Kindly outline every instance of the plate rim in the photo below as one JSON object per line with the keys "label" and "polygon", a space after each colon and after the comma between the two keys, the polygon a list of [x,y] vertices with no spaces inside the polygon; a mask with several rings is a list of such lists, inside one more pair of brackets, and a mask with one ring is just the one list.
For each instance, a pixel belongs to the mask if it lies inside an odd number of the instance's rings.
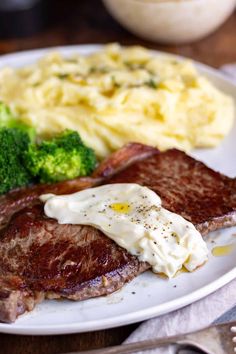
{"label": "plate rim", "polygon": [[[100,320],[95,320],[83,322],[68,323],[57,325],[27,325],[20,325],[0,323],[0,333],[4,333],[22,335],[54,335],[89,332],[126,325],[145,320],[168,313],[186,306],[199,300],[219,289],[231,281],[236,278],[236,265],[235,267],[210,283],[196,290],[178,298],[149,308],[136,311],[118,316],[114,316]],[[0,55],[0,66],[7,59],[13,60],[17,57],[37,57],[48,53],[58,51],[63,53],[86,52],[99,50],[107,44],[77,44],[79,45],[59,46],[55,46],[30,50],[24,50],[12,53]],[[166,52],[147,48],[156,55],[167,56],[180,60],[191,60],[196,67],[205,74],[209,73],[213,76],[227,83],[236,90],[236,85],[234,81],[222,73],[217,69],[187,57]]]}
{"label": "plate rim", "polygon": [[[106,319],[89,321],[83,322],[77,322],[70,324],[67,323],[58,325],[50,325],[46,326],[44,325],[32,326],[22,325],[18,327],[13,327],[12,324],[0,324],[0,333],[4,333],[22,335],[56,335],[78,333],[91,332],[110,328],[114,328],[146,320],[163,315],[182,308],[195,302],[211,294],[236,278],[236,265],[235,267],[214,281],[203,287],[177,299],[142,310],[133,312],[125,315],[117,316]],[[162,311],[158,311],[160,307],[163,307]]]}

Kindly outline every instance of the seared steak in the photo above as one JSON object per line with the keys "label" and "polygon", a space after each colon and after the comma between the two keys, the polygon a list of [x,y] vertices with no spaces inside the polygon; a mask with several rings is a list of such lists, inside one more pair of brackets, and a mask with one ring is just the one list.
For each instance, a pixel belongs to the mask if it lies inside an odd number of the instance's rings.
{"label": "seared steak", "polygon": [[88,226],[72,225],[59,225],[55,220],[47,218],[44,214],[42,203],[15,213],[6,230],[1,230],[0,257],[0,321],[14,322],[18,315],[33,308],[36,303],[46,298],[66,298],[74,300],[81,300],[111,293],[123,286],[125,282],[129,281],[142,272],[149,268],[149,264],[140,262],[133,256],[117,245],[98,230]]}
{"label": "seared steak", "polygon": [[223,175],[209,168],[204,164],[187,155],[183,152],[175,149],[172,149],[167,151],[155,154],[142,161],[136,162],[122,171],[105,181],[105,183],[137,183],[148,187],[154,191],[161,197],[162,201],[163,207],[182,216],[194,224],[203,235],[219,228],[236,225],[236,180]]}
{"label": "seared steak", "polygon": [[195,224],[203,234],[220,227],[236,224],[236,180],[229,178],[211,170],[202,163],[197,161],[177,150],[171,150],[164,152],[160,152],[156,149],[139,144],[130,144],[114,154],[100,165],[91,178],[78,179],[52,185],[40,185],[12,192],[0,198],[0,218],[2,226],[0,233],[0,320],[6,322],[12,322],[21,314],[32,309],[39,302],[46,298],[67,298],[75,300],[81,300],[110,293],[121,287],[140,273],[149,268],[148,264],[140,262],[121,248],[99,231],[89,226],[71,225],[59,225],[56,221],[45,216],[43,212],[43,205],[38,201],[38,196],[45,193],[65,194],[100,184],[111,183],[138,183],[149,187],[161,196],[164,207],[183,216]]}

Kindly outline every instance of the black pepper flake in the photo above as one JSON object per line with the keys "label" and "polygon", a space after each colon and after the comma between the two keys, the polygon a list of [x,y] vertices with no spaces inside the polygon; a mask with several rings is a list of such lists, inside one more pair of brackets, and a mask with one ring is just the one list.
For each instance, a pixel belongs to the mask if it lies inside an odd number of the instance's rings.
{"label": "black pepper flake", "polygon": [[178,286],[175,285],[172,287],[176,288]]}
{"label": "black pepper flake", "polygon": [[137,293],[133,291],[132,294],[135,295]]}

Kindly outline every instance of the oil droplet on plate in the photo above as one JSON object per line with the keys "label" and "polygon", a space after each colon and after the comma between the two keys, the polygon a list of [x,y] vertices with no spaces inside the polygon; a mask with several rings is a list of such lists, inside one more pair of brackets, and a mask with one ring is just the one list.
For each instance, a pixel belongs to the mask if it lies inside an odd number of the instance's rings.
{"label": "oil droplet on plate", "polygon": [[212,255],[216,257],[225,256],[229,255],[235,248],[236,244],[227,244],[229,245],[218,246],[214,247],[211,252],[212,252]]}

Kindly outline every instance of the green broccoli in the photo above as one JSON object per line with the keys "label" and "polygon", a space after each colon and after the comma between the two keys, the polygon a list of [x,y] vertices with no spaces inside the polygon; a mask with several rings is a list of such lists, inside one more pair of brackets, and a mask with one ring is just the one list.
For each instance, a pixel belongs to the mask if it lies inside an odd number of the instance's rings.
{"label": "green broccoli", "polygon": [[0,194],[5,193],[14,188],[23,186],[29,184],[31,180],[30,174],[24,166],[23,163],[23,152],[27,150],[29,145],[30,141],[29,137],[27,133],[15,128],[0,128]]}
{"label": "green broccoli", "polygon": [[7,105],[0,101],[0,128],[4,127],[5,128],[15,128],[20,130],[28,134],[29,137],[31,142],[35,141],[36,133],[34,127],[26,125],[14,116],[10,109]]}
{"label": "green broccoli", "polygon": [[45,140],[38,144],[31,144],[28,151],[25,155],[25,162],[26,166],[32,175],[38,178],[41,183],[48,183],[66,180],[75,178],[79,176],[85,176],[90,174],[96,166],[96,158],[93,150],[84,145],[78,133],[70,130],[67,130],[50,140]]}

